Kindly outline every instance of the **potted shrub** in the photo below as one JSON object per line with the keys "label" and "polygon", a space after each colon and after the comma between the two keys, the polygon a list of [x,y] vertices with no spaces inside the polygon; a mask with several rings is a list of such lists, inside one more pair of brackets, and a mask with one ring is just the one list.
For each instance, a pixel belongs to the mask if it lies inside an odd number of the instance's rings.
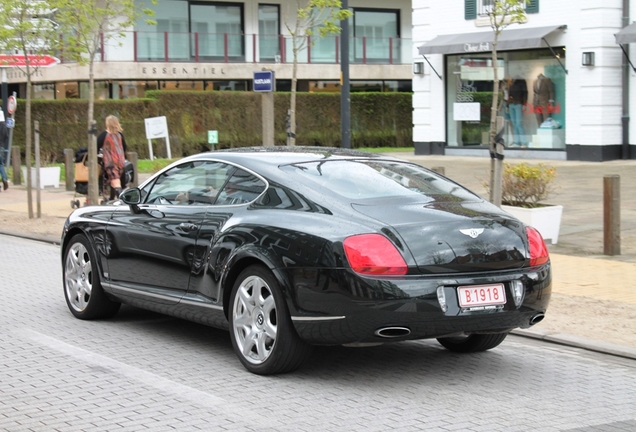
{"label": "potted shrub", "polygon": [[563,207],[563,205],[546,204],[546,200],[555,192],[556,167],[543,164],[534,165],[525,162],[516,164],[505,163],[502,181],[502,204],[501,208],[526,224],[535,228],[541,233],[545,240],[551,240],[551,244],[557,244]]}

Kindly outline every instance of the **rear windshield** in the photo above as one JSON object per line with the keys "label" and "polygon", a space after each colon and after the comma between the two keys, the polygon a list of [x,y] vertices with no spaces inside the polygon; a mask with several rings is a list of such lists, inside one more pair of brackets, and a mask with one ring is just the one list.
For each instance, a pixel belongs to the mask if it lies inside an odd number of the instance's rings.
{"label": "rear windshield", "polygon": [[333,160],[329,161],[308,162],[282,166],[283,170],[302,176],[316,186],[325,188],[342,196],[353,200],[394,197],[411,197],[416,198],[423,195],[432,198],[436,201],[473,201],[479,198],[459,185],[440,176],[435,173],[415,164],[392,161],[373,160]]}

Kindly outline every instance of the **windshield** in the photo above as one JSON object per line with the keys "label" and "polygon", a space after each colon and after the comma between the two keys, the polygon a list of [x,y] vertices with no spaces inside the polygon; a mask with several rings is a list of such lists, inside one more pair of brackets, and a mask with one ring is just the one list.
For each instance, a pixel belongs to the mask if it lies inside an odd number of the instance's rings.
{"label": "windshield", "polygon": [[305,178],[317,186],[326,188],[333,192],[350,199],[366,199],[396,197],[419,197],[424,196],[432,198],[436,201],[474,201],[478,197],[462,187],[418,165],[398,161],[366,160],[335,160],[300,163],[281,167],[284,171],[292,172]]}

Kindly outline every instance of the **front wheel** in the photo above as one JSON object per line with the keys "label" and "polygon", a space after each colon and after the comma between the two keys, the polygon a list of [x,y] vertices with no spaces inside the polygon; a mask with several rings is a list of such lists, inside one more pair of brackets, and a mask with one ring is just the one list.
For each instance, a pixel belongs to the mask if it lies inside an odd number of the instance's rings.
{"label": "front wheel", "polygon": [[92,248],[87,238],[81,234],[77,234],[69,242],[65,253],[63,273],[64,294],[69,309],[76,318],[87,320],[112,317],[120,309],[120,303],[111,301],[103,290],[100,281],[96,259]]}
{"label": "front wheel", "polygon": [[294,329],[287,309],[285,300],[278,284],[271,272],[261,265],[254,265],[245,269],[238,277],[231,294],[229,319],[232,344],[239,359],[246,369],[255,374],[266,375],[289,372],[295,370],[304,362],[311,352],[311,346],[302,341]]}
{"label": "front wheel", "polygon": [[496,347],[502,343],[509,333],[497,333],[495,334],[472,334],[460,337],[454,337],[438,338],[437,341],[447,349],[453,352],[463,353],[482,352]]}

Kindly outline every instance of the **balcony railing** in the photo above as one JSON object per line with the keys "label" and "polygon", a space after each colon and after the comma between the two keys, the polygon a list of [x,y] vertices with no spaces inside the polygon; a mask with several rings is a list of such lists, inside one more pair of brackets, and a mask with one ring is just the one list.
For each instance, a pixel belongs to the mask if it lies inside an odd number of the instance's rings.
{"label": "balcony railing", "polygon": [[[121,34],[111,38],[102,37],[102,47],[96,61],[173,62],[257,63],[293,63],[293,41],[291,36],[282,35],[207,33],[141,32],[135,31]],[[350,64],[408,64],[412,62],[412,40],[401,38],[385,38],[355,37],[350,39]],[[303,49],[298,52],[298,63],[340,64],[340,36],[332,36],[320,38],[307,36]],[[64,54],[60,53],[61,60],[65,63]]]}

